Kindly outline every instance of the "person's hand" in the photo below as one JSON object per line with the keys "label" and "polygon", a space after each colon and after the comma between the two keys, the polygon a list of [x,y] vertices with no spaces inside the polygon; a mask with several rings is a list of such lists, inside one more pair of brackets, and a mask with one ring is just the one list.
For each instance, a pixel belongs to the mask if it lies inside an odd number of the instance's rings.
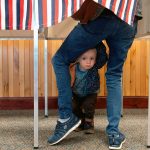
{"label": "person's hand", "polygon": [[84,2],[78,11],[74,14],[72,16],[75,20],[79,20],[80,22],[80,23],[84,24],[88,22],[90,20],[96,16],[96,10],[100,8],[100,4],[97,3],[92,0],[85,0]]}
{"label": "person's hand", "polygon": [[76,20],[80,20],[78,21],[82,22],[82,20],[84,20],[85,13],[87,8],[90,3],[91,0],[85,0],[84,3],[83,3],[78,11],[71,16]]}

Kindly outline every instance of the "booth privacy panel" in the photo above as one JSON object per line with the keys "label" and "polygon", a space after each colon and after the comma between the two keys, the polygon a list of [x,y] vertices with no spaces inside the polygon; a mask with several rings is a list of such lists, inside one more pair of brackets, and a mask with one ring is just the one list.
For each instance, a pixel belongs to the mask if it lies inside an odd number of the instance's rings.
{"label": "booth privacy panel", "polygon": [[0,0],[0,30],[33,30],[35,26],[39,28],[40,27],[49,27],[58,23],[62,21],[70,16],[79,9],[83,2],[83,0]]}
{"label": "booth privacy panel", "polygon": [[[59,39],[65,38],[77,23],[77,22],[70,18],[67,18],[73,13],[79,9],[84,0],[64,0],[66,1],[58,0],[35,0],[36,4],[35,6],[33,2],[33,0],[0,0],[0,30],[32,30],[34,25],[33,24],[33,10],[35,9],[37,13],[36,14],[36,21],[38,25],[38,26],[43,27],[52,27],[48,29],[47,39],[48,38],[55,38]],[[150,9],[150,0],[142,0],[143,6],[143,18],[139,23],[137,37],[139,37],[144,36],[150,34],[150,20],[149,13],[148,13]],[[33,37],[33,33],[32,31],[24,32],[20,32],[12,31],[10,32],[0,31],[0,38],[5,38],[9,37],[13,38],[17,37],[18,38],[31,38]],[[107,7],[109,6],[108,2],[104,0],[94,0],[97,2],[101,3]],[[64,19],[66,19],[62,22],[60,22]],[[51,26],[55,24],[57,24],[55,26]],[[112,1],[108,1],[111,2],[112,4]],[[132,1],[135,2],[134,0]],[[66,17],[67,19],[64,18]]]}
{"label": "booth privacy panel", "polygon": [[[34,29],[35,25],[37,27],[49,27],[58,23],[69,17],[78,10],[84,1],[85,0],[0,0],[0,30],[30,30]],[[132,24],[134,15],[132,15],[134,12],[137,0],[123,1],[117,1],[117,2],[113,0],[105,1],[107,0],[94,0],[94,1],[99,3],[105,7],[111,10],[119,17],[123,20],[130,24]]]}
{"label": "booth privacy panel", "polygon": [[29,30],[33,29],[33,0],[0,0],[0,30]]}

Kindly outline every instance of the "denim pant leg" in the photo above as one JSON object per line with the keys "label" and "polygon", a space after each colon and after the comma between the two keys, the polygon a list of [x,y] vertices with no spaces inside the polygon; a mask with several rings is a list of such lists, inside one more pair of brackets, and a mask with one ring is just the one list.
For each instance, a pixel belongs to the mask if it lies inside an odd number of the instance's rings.
{"label": "denim pant leg", "polygon": [[136,31],[137,23],[134,24],[134,27],[132,27],[121,21],[115,33],[108,37],[106,41],[109,47],[110,51],[109,55],[109,59],[107,65],[106,79],[107,89],[108,94],[107,97],[107,115],[109,123],[106,129],[107,134],[114,134],[119,132],[119,130],[118,128],[121,115],[122,91],[122,70],[124,62],[127,56],[128,50],[132,44],[133,41],[135,36]]}
{"label": "denim pant leg", "polygon": [[52,62],[56,77],[57,86],[58,90],[58,102],[59,114],[60,118],[64,119],[69,117],[72,113],[72,94],[70,81],[71,81],[70,75],[69,68],[70,63],[74,62],[82,53],[91,48],[92,48],[98,44],[99,38],[96,37],[98,36],[94,36],[87,32],[86,31],[82,26],[83,25],[78,24],[69,35],[63,43],[52,59]]}
{"label": "denim pant leg", "polygon": [[59,95],[58,100],[58,107],[59,115],[61,119],[65,119],[69,117],[71,115],[72,111],[71,98],[72,100],[72,92],[70,84],[71,80],[71,78],[69,72],[68,64],[65,64],[64,61],[63,57],[60,55],[56,55],[52,58],[52,62],[55,74],[56,74],[56,79],[58,90]]}

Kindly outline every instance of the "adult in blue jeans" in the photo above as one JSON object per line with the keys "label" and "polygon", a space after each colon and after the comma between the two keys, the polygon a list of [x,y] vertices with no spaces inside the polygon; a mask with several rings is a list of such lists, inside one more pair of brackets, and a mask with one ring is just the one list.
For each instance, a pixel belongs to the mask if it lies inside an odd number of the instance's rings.
{"label": "adult in blue jeans", "polygon": [[[119,128],[119,124],[121,115],[122,97],[122,71],[123,65],[127,56],[128,51],[132,44],[136,33],[137,27],[137,21],[141,16],[141,9],[140,0],[137,6],[136,12],[136,16],[133,23],[133,26],[128,25],[128,24],[117,17],[114,13],[107,9],[99,6],[96,8],[100,8],[99,11],[95,10],[97,4],[91,0],[87,0],[88,2],[90,1],[90,11],[85,12],[89,12],[88,17],[83,17],[85,9],[89,9],[87,1],[83,4],[78,12],[79,17],[74,16],[75,19],[79,18],[80,22],[72,31],[63,43],[52,59],[52,62],[56,77],[57,84],[58,90],[58,102],[59,118],[53,135],[48,138],[49,145],[54,145],[58,143],[63,139],[71,132],[78,127],[81,121],[72,113],[72,100],[71,79],[69,69],[69,65],[74,62],[75,62],[78,57],[87,50],[92,48],[96,46],[100,41],[105,40],[109,48],[109,57],[107,65],[106,77],[107,91],[107,111],[108,125],[106,131],[108,138],[109,149],[121,149],[122,144],[125,140],[125,136],[120,132]],[[85,19],[88,23],[82,24]],[[97,13],[92,13],[95,11]],[[81,19],[84,18],[84,20]]]}

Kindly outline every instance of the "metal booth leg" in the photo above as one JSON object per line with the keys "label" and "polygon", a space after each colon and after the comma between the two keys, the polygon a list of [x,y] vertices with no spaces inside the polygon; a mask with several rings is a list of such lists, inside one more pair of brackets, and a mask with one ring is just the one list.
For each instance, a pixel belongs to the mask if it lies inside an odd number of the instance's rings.
{"label": "metal booth leg", "polygon": [[44,82],[45,86],[44,84],[45,88],[45,117],[48,117],[48,90],[47,83],[48,85],[47,74],[47,61],[48,63],[47,58],[47,40],[44,40],[44,74],[45,72],[44,77],[45,78]]}
{"label": "metal booth leg", "polygon": [[34,29],[34,148],[38,148],[38,29]]}

